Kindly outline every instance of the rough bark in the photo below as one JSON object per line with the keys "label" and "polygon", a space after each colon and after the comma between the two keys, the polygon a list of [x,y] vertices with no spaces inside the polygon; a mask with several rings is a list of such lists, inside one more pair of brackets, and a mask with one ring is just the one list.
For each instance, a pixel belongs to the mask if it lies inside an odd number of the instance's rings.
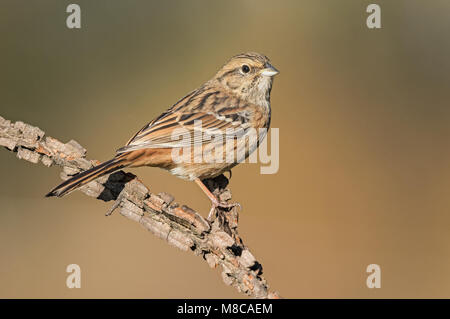
{"label": "rough bark", "polygon": [[[119,171],[107,176],[102,177],[80,188],[82,192],[89,196],[106,201],[115,200],[114,204],[106,214],[110,215],[117,207],[121,215],[138,223],[158,237],[166,241],[171,245],[185,251],[192,251],[195,255],[200,256],[213,268],[220,266],[222,270],[221,275],[225,284],[233,286],[240,292],[254,298],[279,298],[278,294],[270,291],[267,283],[262,274],[262,266],[244,244],[238,233],[238,207],[229,211],[218,209],[217,216],[211,223],[194,210],[184,205],[179,205],[169,193],[153,194],[147,188],[134,174]],[[16,153],[18,158],[34,163],[41,163],[48,167],[54,165],[62,167],[61,179],[66,179],[73,174],[91,167],[100,162],[86,159],[86,150],[74,140],[67,143],[63,143],[56,139],[45,135],[41,129],[19,121],[13,123],[0,117],[0,145],[11,151]],[[207,187],[224,201],[228,201],[232,198],[230,191],[226,187],[229,181],[222,175],[207,182]]]}

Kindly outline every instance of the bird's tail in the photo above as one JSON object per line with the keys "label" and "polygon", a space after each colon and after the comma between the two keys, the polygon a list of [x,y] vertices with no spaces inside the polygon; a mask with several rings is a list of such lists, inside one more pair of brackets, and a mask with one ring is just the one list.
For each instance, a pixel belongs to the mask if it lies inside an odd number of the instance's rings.
{"label": "bird's tail", "polygon": [[92,168],[77,174],[62,183],[49,192],[46,197],[56,196],[61,197],[78,188],[101,176],[112,173],[130,164],[124,153],[110,160],[102,163]]}

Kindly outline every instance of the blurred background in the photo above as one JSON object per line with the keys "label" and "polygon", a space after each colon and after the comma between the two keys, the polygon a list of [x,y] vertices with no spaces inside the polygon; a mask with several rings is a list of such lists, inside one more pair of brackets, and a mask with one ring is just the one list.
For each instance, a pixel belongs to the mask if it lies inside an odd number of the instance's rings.
{"label": "blurred background", "polygon": [[[276,78],[272,92],[272,127],[280,128],[280,168],[278,174],[261,176],[259,164],[244,164],[234,169],[230,185],[234,199],[244,205],[240,217],[240,233],[264,268],[264,274],[271,287],[286,298],[375,298],[450,297],[450,105],[450,1],[376,1],[381,7],[382,28],[378,30],[366,28],[366,7],[372,1],[204,1],[119,1],[3,0],[0,5],[0,116],[13,121],[20,120],[40,127],[49,135],[66,142],[73,138],[86,148],[90,159],[107,160],[142,126],[213,75],[226,60],[239,52],[254,51],[266,54],[281,72]],[[210,269],[204,261],[189,252],[178,251],[118,214],[103,216],[111,205],[76,192],[61,199],[47,199],[43,196],[60,181],[58,168],[47,168],[16,159],[13,153],[0,150],[0,298],[235,298],[243,296],[222,283],[219,271]],[[181,202],[208,214],[209,202],[196,185],[155,168],[132,169],[155,192],[169,191]],[[81,6],[81,30],[66,28],[66,5],[75,2]],[[82,289],[66,288],[66,265],[76,263],[82,270]],[[366,288],[366,266],[373,263],[381,265],[381,289]]]}

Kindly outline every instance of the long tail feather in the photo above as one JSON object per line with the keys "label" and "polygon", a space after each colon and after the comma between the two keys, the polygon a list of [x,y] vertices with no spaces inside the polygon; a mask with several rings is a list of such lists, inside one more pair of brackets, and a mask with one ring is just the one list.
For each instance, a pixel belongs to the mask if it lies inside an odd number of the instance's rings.
{"label": "long tail feather", "polygon": [[128,166],[127,161],[125,156],[119,156],[100,164],[92,168],[77,174],[62,183],[49,192],[46,197],[56,196],[61,197],[76,189],[81,186],[86,184],[95,179],[104,175],[109,174],[124,167]]}

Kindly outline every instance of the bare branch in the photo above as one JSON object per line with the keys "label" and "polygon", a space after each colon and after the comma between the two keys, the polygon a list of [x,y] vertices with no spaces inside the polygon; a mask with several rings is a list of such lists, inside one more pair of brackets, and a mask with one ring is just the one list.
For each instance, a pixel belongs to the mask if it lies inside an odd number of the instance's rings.
{"label": "bare branch", "polygon": [[[240,292],[255,298],[279,298],[278,294],[269,291],[268,284],[262,276],[262,267],[238,235],[238,208],[228,211],[219,209],[217,217],[211,224],[194,210],[184,205],[180,205],[175,202],[174,197],[167,193],[153,194],[138,179],[134,174],[119,171],[107,176],[102,177],[80,188],[82,192],[90,196],[106,201],[115,200],[114,204],[106,215],[110,215],[118,207],[121,215],[141,224],[145,228],[158,237],[178,248],[185,251],[191,250],[196,255],[203,257],[211,268],[222,267],[222,279],[226,284],[234,287]],[[46,166],[56,165],[62,167],[61,179],[66,179],[71,175],[91,167],[99,162],[85,159],[86,150],[74,140],[64,144],[56,139],[45,135],[41,129],[19,121],[14,123],[0,117],[0,145],[17,154],[18,158],[34,163],[40,162]],[[224,201],[228,201],[232,198],[230,191],[226,187],[229,181],[222,175],[207,182],[207,187]]]}

